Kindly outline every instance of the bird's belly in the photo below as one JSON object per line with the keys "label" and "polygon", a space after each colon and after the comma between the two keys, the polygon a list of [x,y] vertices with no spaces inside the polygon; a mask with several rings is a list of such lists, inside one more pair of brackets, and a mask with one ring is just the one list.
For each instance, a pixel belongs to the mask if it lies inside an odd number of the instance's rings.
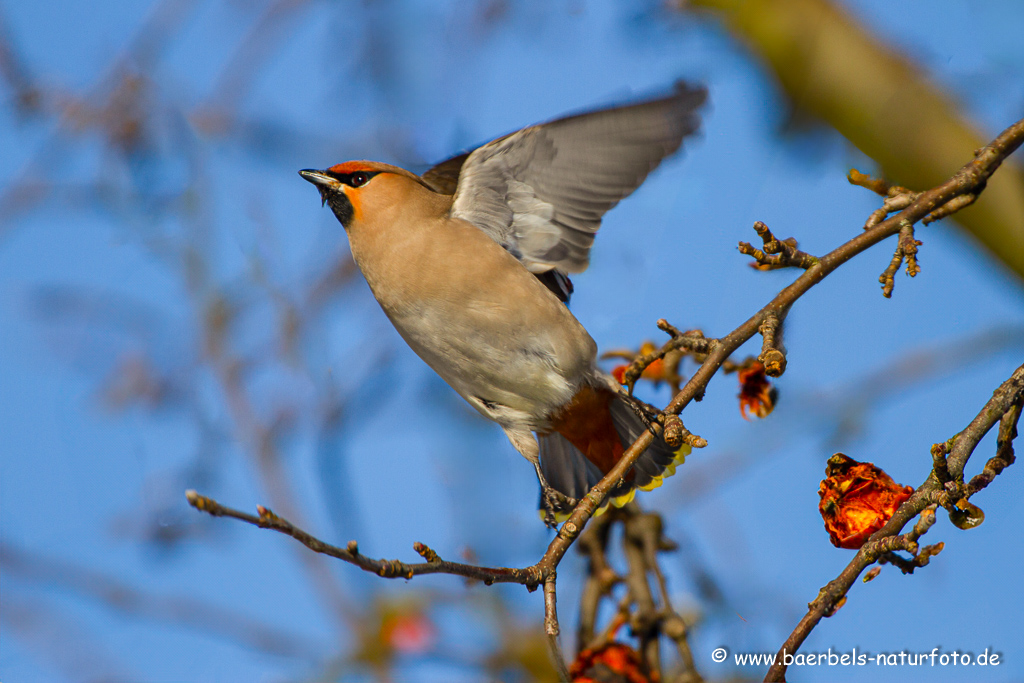
{"label": "bird's belly", "polygon": [[579,360],[574,353],[565,358],[542,331],[524,329],[513,324],[496,325],[493,310],[474,315],[474,307],[461,306],[458,317],[448,316],[436,307],[422,307],[400,311],[386,311],[398,331],[413,350],[452,387],[484,415],[497,420],[496,413],[505,408],[533,419],[535,429],[545,425],[551,412],[571,399],[582,376]]}

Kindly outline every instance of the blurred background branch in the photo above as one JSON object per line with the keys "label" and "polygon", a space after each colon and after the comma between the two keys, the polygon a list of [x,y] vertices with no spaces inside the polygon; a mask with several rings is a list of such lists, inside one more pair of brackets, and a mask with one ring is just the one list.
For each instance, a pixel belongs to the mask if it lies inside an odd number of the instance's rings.
{"label": "blurred background branch", "polygon": [[[988,141],[955,102],[900,51],[881,42],[847,10],[831,0],[686,0],[681,6],[712,14],[734,33],[772,73],[787,94],[795,116],[808,116],[823,120],[879,165],[886,178],[917,191],[938,184]],[[984,199],[959,215],[955,220],[1011,270],[1024,279],[1024,172],[1018,164],[1010,164],[989,184]],[[1002,97],[1005,93],[991,92],[992,97]]]}

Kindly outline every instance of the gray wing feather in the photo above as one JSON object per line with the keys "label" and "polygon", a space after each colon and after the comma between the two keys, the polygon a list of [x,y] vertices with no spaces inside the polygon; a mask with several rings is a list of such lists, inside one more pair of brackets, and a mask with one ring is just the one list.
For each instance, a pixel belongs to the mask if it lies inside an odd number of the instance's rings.
{"label": "gray wing feather", "polygon": [[471,152],[467,151],[437,164],[422,175],[422,179],[441,194],[454,195],[456,191],[461,168]]}
{"label": "gray wing feather", "polygon": [[684,137],[695,132],[699,125],[697,110],[706,99],[706,89],[679,83],[673,95],[658,100],[582,114],[523,129],[473,150],[461,163],[451,214],[478,226],[517,257],[534,273],[556,269],[564,273],[579,272],[588,266],[589,252],[604,213],[634,191],[663,158],[678,150]]}

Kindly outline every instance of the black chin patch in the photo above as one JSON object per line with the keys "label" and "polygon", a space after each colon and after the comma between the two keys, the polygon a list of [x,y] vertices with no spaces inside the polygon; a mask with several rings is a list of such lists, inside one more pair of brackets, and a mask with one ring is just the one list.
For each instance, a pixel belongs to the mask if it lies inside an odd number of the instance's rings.
{"label": "black chin patch", "polygon": [[347,229],[354,214],[354,209],[350,201],[343,191],[334,191],[328,190],[323,193],[323,197],[332,210],[339,221]]}

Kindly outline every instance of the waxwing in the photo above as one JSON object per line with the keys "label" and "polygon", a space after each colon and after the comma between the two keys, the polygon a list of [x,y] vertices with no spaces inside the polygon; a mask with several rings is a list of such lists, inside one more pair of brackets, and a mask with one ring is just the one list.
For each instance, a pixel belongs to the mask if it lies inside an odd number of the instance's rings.
{"label": "waxwing", "polygon": [[[668,97],[563,118],[516,131],[439,164],[420,176],[395,166],[369,161],[349,161],[324,170],[304,170],[299,173],[316,187],[347,232],[353,257],[383,310],[410,347],[477,411],[500,425],[515,448],[534,465],[542,489],[541,504],[548,524],[560,517],[613,467],[624,451],[646,428],[641,413],[612,377],[596,366],[597,344],[566,307],[572,288],[567,274],[584,271],[603,215],[636,189],[661,160],[678,149],[684,137],[696,132],[706,89],[679,83]],[[612,504],[625,505],[637,490],[658,487],[690,450],[688,446],[674,450],[657,438],[610,494]]]}

